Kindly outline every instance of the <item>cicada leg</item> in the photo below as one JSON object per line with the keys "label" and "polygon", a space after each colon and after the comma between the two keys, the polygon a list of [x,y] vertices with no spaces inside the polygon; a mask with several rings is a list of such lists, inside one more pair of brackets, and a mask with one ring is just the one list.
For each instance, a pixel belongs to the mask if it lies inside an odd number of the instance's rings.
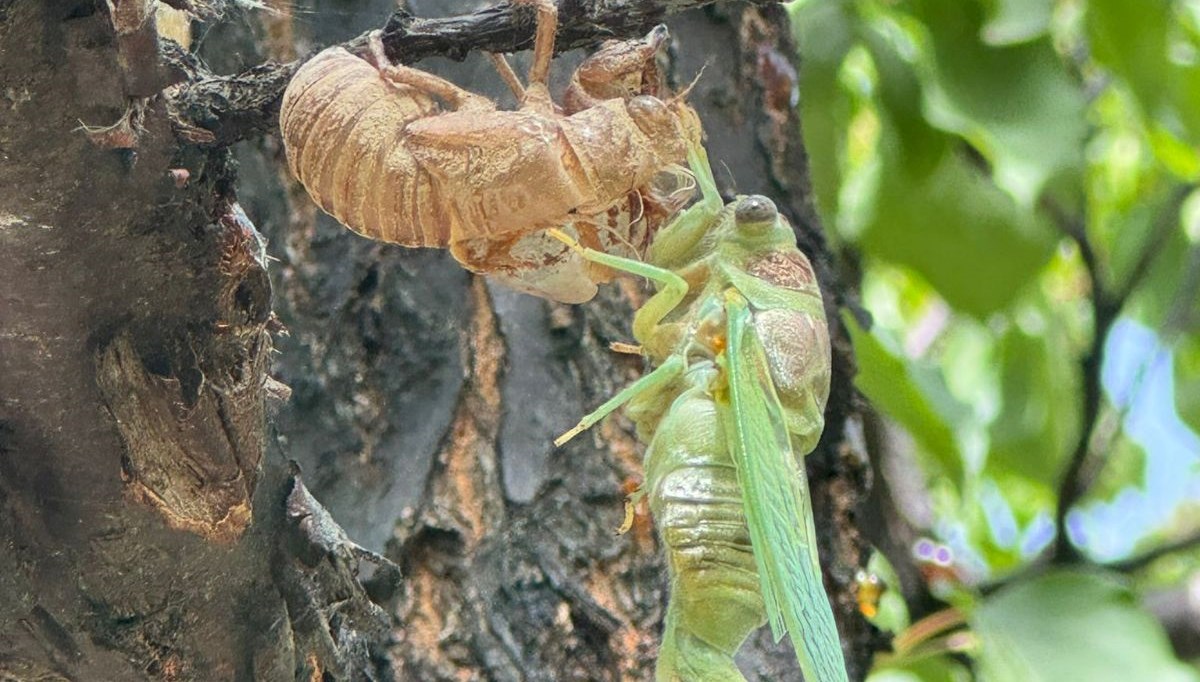
{"label": "cicada leg", "polygon": [[514,0],[514,4],[534,5],[538,14],[534,46],[533,62],[528,75],[528,81],[530,85],[539,84],[544,88],[547,84],[551,61],[553,56],[557,26],[558,10],[554,0]]}
{"label": "cicada leg", "polygon": [[643,305],[635,319],[633,332],[636,339],[643,342],[649,337],[655,327],[683,301],[688,291],[687,281],[672,271],[639,261],[601,252],[582,246],[568,235],[556,229],[549,229],[548,233],[565,243],[587,260],[621,271],[647,278],[659,284],[662,288]]}
{"label": "cicada leg", "polygon": [[530,109],[546,113],[554,113],[555,107],[548,88],[548,79],[551,62],[553,57],[557,27],[557,6],[553,0],[512,0],[513,4],[530,5],[537,10],[537,20],[532,63],[527,79],[528,87],[523,86],[506,59],[501,54],[487,53],[501,78],[513,93],[523,109]]}
{"label": "cicada leg", "polygon": [[657,368],[611,398],[594,411],[583,417],[577,425],[554,440],[555,446],[560,446],[600,421],[609,414],[644,392],[668,385],[680,375],[686,367],[683,358],[673,356]]}
{"label": "cicada leg", "polygon": [[623,535],[629,532],[632,528],[636,519],[636,507],[646,495],[645,491],[639,487],[627,495],[624,504],[624,515],[622,523],[616,530],[616,534]]}
{"label": "cicada leg", "polygon": [[498,73],[519,103],[524,101],[526,95],[526,91],[515,72],[503,54],[489,52],[485,53],[492,62]]}
{"label": "cicada leg", "polygon": [[623,342],[616,341],[609,343],[609,350],[617,353],[635,355],[644,355],[645,351],[641,345],[637,344],[631,344]]}
{"label": "cicada leg", "polygon": [[451,82],[429,73],[402,65],[394,64],[387,58],[382,41],[382,31],[373,31],[368,38],[368,46],[377,69],[386,80],[396,84],[409,86],[437,97],[456,110],[492,110],[496,107],[489,99],[461,88]]}

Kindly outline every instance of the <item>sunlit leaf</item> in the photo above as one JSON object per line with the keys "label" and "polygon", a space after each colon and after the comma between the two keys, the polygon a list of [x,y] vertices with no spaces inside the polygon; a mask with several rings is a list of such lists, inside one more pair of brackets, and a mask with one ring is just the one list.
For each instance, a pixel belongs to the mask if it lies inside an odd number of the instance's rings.
{"label": "sunlit leaf", "polygon": [[[1195,279],[1200,276],[1200,246],[1188,242],[1181,229],[1173,226],[1162,244],[1153,245],[1148,235],[1139,248],[1153,248],[1154,255],[1136,283],[1130,300],[1124,312],[1152,329],[1162,329],[1163,333],[1170,334],[1185,329],[1200,311],[1200,297],[1196,296],[1200,285]],[[1128,285],[1134,273],[1131,268],[1122,280]],[[1153,227],[1147,231],[1153,233]]]}
{"label": "sunlit leaf", "polygon": [[910,618],[908,608],[904,598],[899,577],[891,563],[881,551],[873,551],[866,567],[867,575],[881,582],[882,590],[877,600],[875,616],[867,617],[875,626],[886,632],[897,633],[910,626]]}
{"label": "sunlit leaf", "polygon": [[860,212],[866,224],[858,228],[861,247],[872,255],[913,268],[928,280],[950,304],[964,311],[981,317],[1004,307],[1020,294],[1048,258],[1057,237],[1042,217],[1021,207],[948,142],[944,134],[931,129],[917,114],[918,91],[911,69],[884,38],[872,33],[866,41],[879,71],[881,127],[879,149],[880,164],[875,191],[862,199],[870,205]]}
{"label": "sunlit leaf", "polygon": [[795,6],[791,15],[795,38],[804,65],[800,72],[800,109],[805,139],[805,148],[810,160],[809,172],[817,207],[822,217],[831,222],[837,211],[837,199],[841,182],[842,148],[852,114],[851,100],[839,84],[839,74],[847,53],[854,44],[854,18],[848,3],[838,0],[823,0]]}
{"label": "sunlit leaf", "polygon": [[[1033,206],[1049,180],[1066,175],[1079,179],[1083,163],[1082,146],[1086,130],[1084,95],[1080,83],[1069,72],[1047,37],[1022,44],[999,47],[984,44],[980,39],[983,17],[977,2],[915,1],[918,16],[926,23],[933,49],[925,83],[926,110],[931,122],[972,142],[992,163],[995,183],[1015,196],[1023,207]],[[1027,0],[1023,4],[1039,6],[1044,12],[1046,3]]]}
{"label": "sunlit leaf", "polygon": [[1139,3],[1126,0],[1091,0],[1087,5],[1087,26],[1089,42],[1095,59],[1127,82],[1141,103],[1146,116],[1176,135],[1185,136],[1193,144],[1200,140],[1200,69],[1193,59],[1176,59],[1173,40],[1183,40],[1185,36],[1174,31],[1179,22],[1176,13],[1176,3],[1165,0],[1147,0]]}
{"label": "sunlit leaf", "polygon": [[1131,485],[1143,485],[1146,463],[1146,454],[1144,448],[1123,436],[1116,440],[1106,453],[1103,469],[1089,490],[1089,495],[1098,499],[1110,500]]}
{"label": "sunlit leaf", "polygon": [[1153,680],[1157,682],[1195,682],[1197,673],[1177,660],[1158,621],[1141,609],[1134,594],[1116,578],[1105,574],[1063,571],[1012,585],[988,597],[973,617],[973,630],[981,639],[979,658],[982,673],[988,682],[1058,682],[1064,680],[1086,680],[1090,682],[1128,682],[1132,680]]}
{"label": "sunlit leaf", "polygon": [[1065,335],[1052,319],[1040,319],[1041,328],[1035,334],[1014,325],[1003,337],[999,346],[1002,404],[1000,413],[990,427],[991,446],[985,470],[995,475],[1016,475],[1048,488],[1056,487],[1063,467],[1078,437],[1080,396],[1079,364],[1073,356]]}
{"label": "sunlit leaf", "polygon": [[1053,11],[1053,0],[990,0],[991,11],[981,31],[982,40],[991,45],[1010,45],[1030,41],[1044,35],[1048,30]]}
{"label": "sunlit leaf", "polygon": [[873,670],[867,678],[867,682],[968,682],[973,678],[963,664],[946,656],[938,656],[917,660],[891,663]]}
{"label": "sunlit leaf", "polygon": [[1161,128],[1157,128],[1149,132],[1151,148],[1157,158],[1168,171],[1180,178],[1195,181],[1200,174],[1200,154],[1194,146],[1189,144]]}
{"label": "sunlit leaf", "polygon": [[950,304],[964,311],[981,317],[1004,307],[1022,292],[1049,257],[1053,243],[1051,228],[1039,217],[1018,208],[1011,198],[999,190],[958,154],[947,152],[933,172],[924,177],[911,175],[903,160],[886,151],[872,219],[862,236],[861,247],[873,255],[913,268],[924,276]]}
{"label": "sunlit leaf", "polygon": [[1195,431],[1200,432],[1200,336],[1192,334],[1186,337],[1174,350],[1174,375],[1176,408],[1181,418]]}

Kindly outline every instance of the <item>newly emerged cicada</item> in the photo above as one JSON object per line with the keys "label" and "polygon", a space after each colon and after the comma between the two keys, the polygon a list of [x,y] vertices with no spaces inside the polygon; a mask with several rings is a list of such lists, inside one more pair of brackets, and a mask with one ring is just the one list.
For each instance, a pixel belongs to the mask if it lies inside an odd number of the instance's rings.
{"label": "newly emerged cicada", "polygon": [[668,557],[671,592],[656,672],[658,682],[743,681],[733,657],[750,633],[769,622],[777,640],[787,633],[793,642],[806,681],[847,682],[839,636],[823,583],[802,456],[814,448],[821,433],[830,379],[830,345],[820,291],[807,258],[797,249],[791,228],[765,196],[743,196],[723,206],[703,148],[689,149],[689,161],[704,198],[659,231],[644,263],[578,247],[583,256],[613,268],[649,278],[659,289],[636,314],[632,332],[655,369],[597,409],[555,443],[560,445],[625,403],[647,446],[642,494],[647,496]]}
{"label": "newly emerged cicada", "polygon": [[501,57],[492,57],[520,104],[516,111],[500,111],[492,101],[423,71],[388,62],[378,33],[372,35],[369,60],[337,47],[325,50],[300,69],[286,91],[281,110],[281,128],[291,170],[318,205],[348,227],[368,237],[412,247],[446,247],[467,269],[495,276],[518,289],[563,302],[586,302],[612,271],[586,261],[544,232],[549,228],[563,228],[592,249],[636,257],[656,227],[685,204],[691,189],[678,181],[688,142],[700,139],[699,121],[681,96],[665,100],[653,60],[668,36],[661,26],[643,40],[608,45],[586,61],[575,74],[562,110],[552,101],[546,83],[554,47],[558,10],[550,0],[521,0],[539,10],[533,62],[524,87]]}

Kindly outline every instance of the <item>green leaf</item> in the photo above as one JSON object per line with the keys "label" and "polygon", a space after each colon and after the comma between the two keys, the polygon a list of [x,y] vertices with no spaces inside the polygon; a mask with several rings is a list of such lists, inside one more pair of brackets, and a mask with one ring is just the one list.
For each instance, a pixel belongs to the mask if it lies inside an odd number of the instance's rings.
{"label": "green leaf", "polygon": [[1194,61],[1174,59],[1173,48],[1187,37],[1176,31],[1179,21],[1174,3],[1167,0],[1144,0],[1140,2],[1125,0],[1093,0],[1086,4],[1088,37],[1094,58],[1128,83],[1141,104],[1145,115],[1177,136],[1182,136],[1195,145],[1200,139],[1200,69]]}
{"label": "green leaf", "polygon": [[982,38],[987,44],[996,46],[1017,44],[1030,41],[1045,35],[1048,31],[1053,12],[1053,0],[991,0],[991,12],[981,31]]}
{"label": "green leaf", "polygon": [[1102,500],[1111,500],[1131,486],[1141,487],[1145,480],[1146,454],[1143,448],[1123,435],[1115,441],[1106,454],[1103,467],[1089,491],[1089,497]]}
{"label": "green leaf", "polygon": [[1008,305],[1034,277],[1050,255],[1056,236],[1042,217],[1018,206],[1012,197],[998,188],[950,144],[950,137],[930,127],[920,115],[918,87],[910,65],[900,56],[891,40],[880,32],[870,31],[863,38],[879,71],[879,110],[880,120],[879,161],[873,191],[862,194],[865,206],[857,207],[852,215],[864,223],[845,230],[859,235],[859,247],[872,255],[907,266],[921,274],[952,306],[981,318]]}
{"label": "green leaf", "polygon": [[1090,682],[1128,682],[1132,680],[1153,680],[1157,682],[1196,682],[1198,674],[1175,658],[1159,622],[1139,607],[1136,597],[1117,578],[1101,573],[1061,571],[1010,586],[989,597],[973,616],[973,629],[980,638],[979,660],[983,677],[989,682],[1057,682],[1065,680],[1086,680]]}
{"label": "green leaf", "polygon": [[[919,17],[927,24],[933,52],[924,72],[926,113],[934,125],[964,137],[992,162],[995,183],[1013,195],[1023,207],[1033,207],[1048,181],[1069,177],[1078,183],[1083,165],[1083,143],[1086,132],[1085,101],[1080,82],[1070,74],[1047,37],[1017,45],[998,47],[982,43],[983,17],[978,3],[929,0],[914,3]],[[1046,3],[1029,0],[1019,4],[1037,5],[1046,13]],[[1021,15],[1037,20],[1036,14]]]}
{"label": "green leaf", "polygon": [[[1174,228],[1169,234],[1141,278],[1137,283],[1129,302],[1123,312],[1153,329],[1162,329],[1164,334],[1168,335],[1185,330],[1186,326],[1200,318],[1200,300],[1195,295],[1196,284],[1188,279],[1195,277],[1193,270],[1200,266],[1200,246],[1189,242],[1182,229]],[[1120,281],[1127,282],[1130,275],[1125,275]],[[1140,249],[1135,254],[1147,246],[1139,244]]]}
{"label": "green leaf", "polygon": [[946,656],[938,656],[918,660],[893,663],[876,668],[867,678],[867,682],[970,682],[972,677],[964,665]]}
{"label": "green leaf", "polygon": [[872,552],[866,568],[867,574],[881,581],[883,590],[878,600],[876,616],[868,619],[871,623],[885,632],[896,634],[910,626],[911,621],[907,605],[903,595],[901,582],[892,564],[882,552],[877,550]]}
{"label": "green leaf", "polygon": [[1001,385],[1001,411],[990,427],[991,445],[985,471],[993,476],[1015,475],[1048,489],[1055,487],[1078,436],[1080,380],[1077,362],[1063,330],[1053,322],[1053,312],[1046,310],[1038,320],[1042,326],[1039,335],[1032,334],[1017,326],[1010,327],[999,342],[999,358]]}
{"label": "green leaf", "polygon": [[1005,307],[1023,292],[1049,258],[1055,240],[1043,219],[1018,207],[1012,199],[995,187],[962,157],[947,151],[931,174],[922,177],[911,174],[904,161],[886,149],[870,222],[862,232],[860,245],[868,253],[912,268],[923,275],[953,307],[981,318]]}
{"label": "green leaf", "polygon": [[[907,361],[887,348],[879,338],[861,328],[847,313],[844,318],[851,335],[859,368],[854,384],[881,411],[904,427],[931,457],[937,470],[960,488],[964,477],[964,462],[952,427],[968,410],[955,401],[937,375],[930,371],[921,372]],[[915,377],[919,373],[925,375],[919,380]],[[929,397],[931,392],[936,394],[936,398]]]}

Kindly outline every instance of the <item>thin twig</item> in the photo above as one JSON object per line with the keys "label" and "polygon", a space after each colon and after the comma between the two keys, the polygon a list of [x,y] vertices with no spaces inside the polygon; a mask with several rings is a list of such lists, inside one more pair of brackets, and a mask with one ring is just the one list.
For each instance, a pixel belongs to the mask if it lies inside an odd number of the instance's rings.
{"label": "thin twig", "polygon": [[1158,217],[1153,232],[1131,270],[1123,286],[1114,292],[1106,285],[1099,260],[1087,233],[1083,217],[1068,214],[1054,202],[1045,201],[1042,206],[1050,214],[1064,234],[1075,242],[1092,284],[1093,335],[1090,347],[1081,360],[1083,380],[1083,402],[1079,437],[1060,482],[1055,517],[1057,535],[1049,557],[1052,563],[1069,563],[1079,559],[1079,553],[1068,537],[1066,519],[1070,511],[1089,489],[1103,465],[1103,455],[1092,450],[1092,438],[1100,418],[1103,394],[1101,379],[1105,343],[1113,325],[1129,298],[1143,279],[1177,223],[1180,208],[1191,187],[1181,187],[1174,192]]}
{"label": "thin twig", "polygon": [[1081,474],[1088,459],[1091,434],[1098,419],[1102,400],[1100,373],[1102,363],[1104,342],[1120,308],[1108,292],[1101,272],[1099,260],[1086,232],[1086,224],[1083,217],[1069,214],[1059,205],[1051,201],[1043,201],[1043,207],[1051,216],[1060,230],[1076,244],[1092,285],[1091,299],[1094,325],[1094,332],[1091,346],[1080,361],[1083,378],[1083,403],[1080,435],[1060,482],[1055,519],[1057,534],[1051,557],[1057,561],[1077,559],[1077,551],[1070,542],[1066,530],[1066,515],[1085,490],[1081,480]]}
{"label": "thin twig", "polygon": [[1178,186],[1169,198],[1164,211],[1160,213],[1153,228],[1153,232],[1132,268],[1124,284],[1116,295],[1117,301],[1122,305],[1126,302],[1143,279],[1155,259],[1161,252],[1171,234],[1178,227],[1179,213],[1185,200],[1195,188],[1192,184]]}
{"label": "thin twig", "polygon": [[1106,564],[1109,569],[1125,573],[1133,572],[1142,568],[1165,556],[1195,548],[1200,545],[1200,528],[1189,534],[1150,550],[1142,554],[1117,562]]}

